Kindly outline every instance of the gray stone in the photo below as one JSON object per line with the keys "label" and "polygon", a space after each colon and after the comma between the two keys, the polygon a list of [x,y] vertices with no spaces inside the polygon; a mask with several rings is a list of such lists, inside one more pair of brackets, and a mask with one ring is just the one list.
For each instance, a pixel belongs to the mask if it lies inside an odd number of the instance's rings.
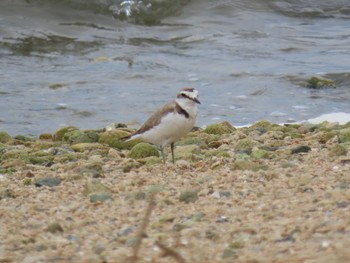
{"label": "gray stone", "polygon": [[59,178],[53,177],[51,178],[44,178],[36,180],[35,185],[37,187],[47,186],[52,187],[59,185],[61,183],[61,179]]}

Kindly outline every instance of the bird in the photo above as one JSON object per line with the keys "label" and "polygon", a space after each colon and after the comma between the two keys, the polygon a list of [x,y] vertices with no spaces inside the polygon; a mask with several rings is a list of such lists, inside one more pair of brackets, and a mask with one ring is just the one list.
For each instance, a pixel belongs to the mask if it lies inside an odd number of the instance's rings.
{"label": "bird", "polygon": [[164,148],[166,145],[170,144],[173,165],[175,163],[174,150],[174,146],[175,142],[192,130],[195,124],[198,112],[197,104],[200,104],[198,93],[196,89],[187,87],[181,89],[174,100],[166,104],[155,111],[139,129],[124,138],[127,142],[136,139],[140,139],[143,141],[159,146],[164,164],[166,163],[165,159]]}

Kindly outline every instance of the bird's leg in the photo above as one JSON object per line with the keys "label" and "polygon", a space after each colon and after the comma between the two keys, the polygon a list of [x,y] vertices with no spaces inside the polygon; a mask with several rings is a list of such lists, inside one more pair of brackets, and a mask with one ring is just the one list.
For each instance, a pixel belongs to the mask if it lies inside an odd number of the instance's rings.
{"label": "bird's leg", "polygon": [[171,149],[172,159],[173,164],[175,164],[174,149],[174,143],[171,143],[170,145]]}
{"label": "bird's leg", "polygon": [[164,148],[163,145],[160,145],[160,149],[162,156],[164,165],[166,163],[165,160]]}

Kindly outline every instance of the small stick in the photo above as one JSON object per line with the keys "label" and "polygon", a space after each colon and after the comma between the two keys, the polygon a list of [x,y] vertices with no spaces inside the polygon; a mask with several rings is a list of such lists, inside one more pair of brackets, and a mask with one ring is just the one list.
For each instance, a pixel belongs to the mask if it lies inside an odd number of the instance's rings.
{"label": "small stick", "polygon": [[187,263],[186,261],[179,253],[172,249],[168,247],[167,247],[159,241],[155,241],[157,242],[155,243],[165,254],[165,256],[169,256],[173,258],[179,263]]}
{"label": "small stick", "polygon": [[146,229],[149,223],[151,214],[155,207],[156,207],[155,198],[155,193],[151,193],[149,197],[149,202],[147,207],[146,212],[138,232],[136,236],[136,243],[133,247],[133,254],[131,258],[134,262],[136,262],[138,258],[138,253],[140,249],[143,237],[144,237],[146,233]]}

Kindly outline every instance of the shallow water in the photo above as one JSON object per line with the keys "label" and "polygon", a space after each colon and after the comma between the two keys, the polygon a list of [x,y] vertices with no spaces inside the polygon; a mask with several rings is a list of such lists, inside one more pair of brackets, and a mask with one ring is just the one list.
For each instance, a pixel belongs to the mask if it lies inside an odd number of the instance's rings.
{"label": "shallow water", "polygon": [[[350,27],[350,1],[291,0],[287,1],[235,1],[231,0],[211,1],[207,0],[179,1],[94,1],[70,0],[59,4],[54,1],[17,1],[1,0],[0,5],[0,130],[5,130],[12,134],[38,134],[44,132],[52,132],[64,125],[76,125],[82,128],[101,128],[112,122],[133,122],[142,123],[152,111],[175,96],[178,89],[184,86],[196,87],[200,92],[201,106],[197,124],[201,126],[222,120],[228,120],[234,125],[242,125],[265,119],[275,122],[293,122],[316,117],[322,114],[337,111],[350,112]],[[305,80],[316,74],[333,79],[337,87],[317,90],[307,89]]]}

